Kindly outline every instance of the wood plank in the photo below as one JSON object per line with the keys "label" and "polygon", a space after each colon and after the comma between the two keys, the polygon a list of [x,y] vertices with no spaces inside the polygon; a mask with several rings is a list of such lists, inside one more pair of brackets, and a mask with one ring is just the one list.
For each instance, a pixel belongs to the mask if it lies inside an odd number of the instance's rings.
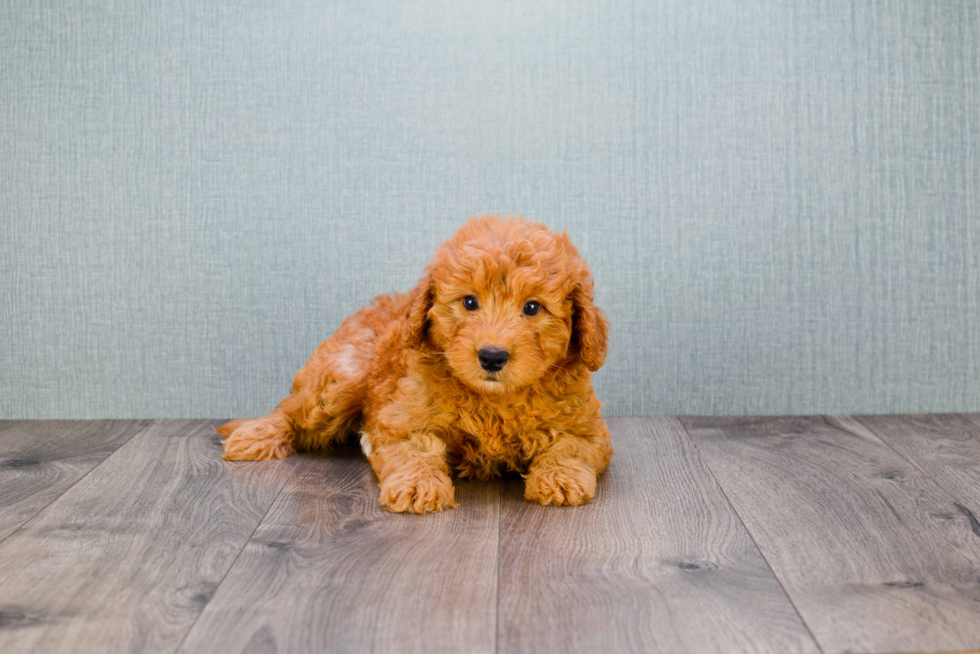
{"label": "wood plank", "polygon": [[0,545],[0,652],[174,651],[283,486],[292,464],[285,462],[231,464],[220,459],[221,447],[209,421],[169,421],[152,423]]}
{"label": "wood plank", "polygon": [[499,503],[499,483],[456,483],[459,508],[425,516],[390,514],[379,507],[375,476],[358,450],[339,450],[327,458],[308,458],[289,482],[190,633],[182,651],[193,652],[287,651],[296,652],[490,652],[494,650]]}
{"label": "wood plank", "polygon": [[149,421],[120,420],[72,421],[6,421],[0,422],[0,542],[64,492],[147,425]]}
{"label": "wood plank", "polygon": [[616,452],[610,469],[601,477],[595,500],[587,506],[572,508],[543,507],[523,501],[520,479],[504,486],[501,521],[499,650],[506,652],[814,652],[819,650],[677,420],[664,418],[610,420]]}
{"label": "wood plank", "polygon": [[975,529],[980,533],[980,524],[976,523],[980,513],[980,416],[948,414],[942,415],[886,416],[862,416],[857,418],[860,422],[922,471],[957,500],[957,510],[969,517],[973,517]]}
{"label": "wood plank", "polygon": [[822,648],[827,651],[890,652],[969,650],[980,648],[980,540],[971,529],[970,520],[956,509],[953,498],[853,418],[704,418],[683,420],[704,458]]}

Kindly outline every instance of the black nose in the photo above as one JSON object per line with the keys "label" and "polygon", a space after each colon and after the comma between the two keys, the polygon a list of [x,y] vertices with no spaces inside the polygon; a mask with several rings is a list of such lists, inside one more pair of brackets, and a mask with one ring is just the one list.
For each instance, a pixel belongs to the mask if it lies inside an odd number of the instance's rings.
{"label": "black nose", "polygon": [[508,360],[509,355],[506,351],[494,348],[484,348],[479,351],[478,357],[483,369],[489,372],[497,372],[501,370]]}

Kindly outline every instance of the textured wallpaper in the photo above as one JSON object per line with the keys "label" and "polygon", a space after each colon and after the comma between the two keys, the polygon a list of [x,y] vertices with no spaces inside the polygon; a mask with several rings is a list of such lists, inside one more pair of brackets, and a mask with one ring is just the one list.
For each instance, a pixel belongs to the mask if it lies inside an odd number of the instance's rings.
{"label": "textured wallpaper", "polygon": [[980,4],[974,0],[819,1],[781,0],[397,2],[333,1],[122,2],[5,0],[0,12],[0,417],[231,417],[267,413],[287,391],[294,372],[342,320],[377,293],[411,288],[436,245],[472,214],[519,213],[569,232],[594,269],[598,300],[614,326],[610,358],[594,380],[609,415],[980,411]]}

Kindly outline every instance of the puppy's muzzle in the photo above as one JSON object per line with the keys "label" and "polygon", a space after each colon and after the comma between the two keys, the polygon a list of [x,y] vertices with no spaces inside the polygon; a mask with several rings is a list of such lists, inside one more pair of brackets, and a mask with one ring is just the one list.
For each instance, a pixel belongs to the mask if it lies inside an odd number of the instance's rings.
{"label": "puppy's muzzle", "polygon": [[494,373],[500,371],[508,361],[510,355],[506,351],[494,348],[482,348],[478,354],[478,358],[483,369],[489,372]]}

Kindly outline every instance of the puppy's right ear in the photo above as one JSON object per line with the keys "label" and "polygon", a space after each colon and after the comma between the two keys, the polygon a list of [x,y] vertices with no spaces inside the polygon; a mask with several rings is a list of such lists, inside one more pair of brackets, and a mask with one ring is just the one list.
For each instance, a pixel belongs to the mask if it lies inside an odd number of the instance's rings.
{"label": "puppy's right ear", "polygon": [[425,337],[428,320],[428,313],[434,303],[434,290],[431,276],[427,273],[410,293],[411,299],[409,314],[404,327],[404,340],[409,348],[417,348],[421,345]]}

